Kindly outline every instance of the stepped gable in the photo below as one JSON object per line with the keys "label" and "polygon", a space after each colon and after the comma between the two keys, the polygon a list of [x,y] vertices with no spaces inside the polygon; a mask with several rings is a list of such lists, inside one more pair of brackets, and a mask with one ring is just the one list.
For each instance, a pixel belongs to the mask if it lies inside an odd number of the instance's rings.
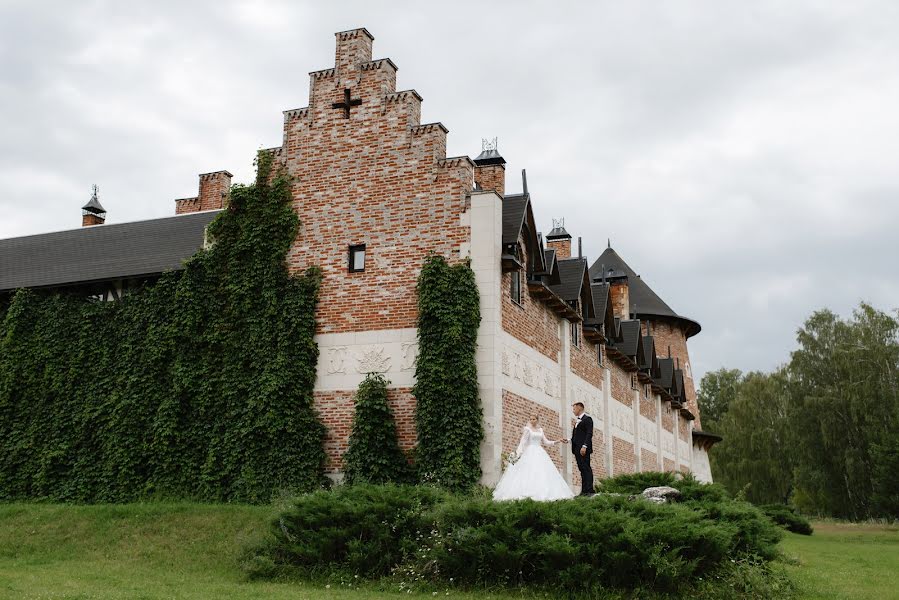
{"label": "stepped gable", "polygon": [[684,326],[686,338],[694,336],[702,330],[699,323],[691,319],[678,314],[653,291],[646,283],[617,253],[614,249],[608,247],[593,264],[590,268],[590,276],[593,281],[602,281],[604,268],[608,278],[610,270],[614,276],[622,275],[627,277],[630,303],[634,314],[639,317],[661,317],[674,320]]}
{"label": "stepped gable", "polygon": [[[292,178],[293,206],[300,219],[300,232],[287,257],[289,269],[298,273],[313,265],[321,268],[323,277],[319,297],[317,333],[346,333],[365,330],[415,327],[417,312],[415,286],[420,268],[428,254],[437,254],[455,262],[463,257],[470,233],[461,218],[474,185],[476,165],[469,157],[446,157],[447,128],[439,123],[421,123],[422,96],[413,89],[397,90],[397,65],[389,59],[372,57],[374,37],[364,28],[335,33],[336,42],[334,66],[310,73],[308,106],[284,111],[282,146],[269,151]],[[348,272],[348,247],[365,247],[365,269]]]}

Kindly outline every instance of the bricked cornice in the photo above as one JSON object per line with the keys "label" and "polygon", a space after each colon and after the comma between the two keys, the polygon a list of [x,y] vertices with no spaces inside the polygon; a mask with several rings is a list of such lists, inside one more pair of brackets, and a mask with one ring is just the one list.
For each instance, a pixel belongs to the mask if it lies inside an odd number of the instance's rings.
{"label": "bricked cornice", "polygon": [[360,69],[364,71],[371,70],[377,70],[382,68],[386,64],[393,68],[394,71],[398,71],[398,67],[393,63],[391,59],[387,58],[383,58],[381,59],[377,59],[367,62],[360,64]]}
{"label": "bricked cornice", "polygon": [[467,156],[461,156],[459,157],[449,157],[441,159],[438,159],[437,164],[439,167],[450,168],[461,166],[466,164],[474,168],[475,166],[473,161]]}
{"label": "bricked cornice", "polygon": [[444,134],[448,133],[448,129],[440,122],[432,123],[418,125],[410,127],[411,133],[414,135],[419,135],[431,132],[437,129],[441,129]]}
{"label": "bricked cornice", "polygon": [[284,149],[280,146],[274,147],[259,150],[264,153],[269,154],[276,158],[280,157]]}
{"label": "bricked cornice", "polygon": [[299,108],[287,110],[283,111],[284,116],[285,120],[292,120],[304,118],[308,117],[309,107],[302,107],[304,108]]}
{"label": "bricked cornice", "polygon": [[397,102],[412,97],[416,99],[420,102],[423,100],[416,90],[412,89],[410,90],[399,91],[387,94],[385,97],[386,102]]}
{"label": "bricked cornice", "polygon": [[332,67],[332,68],[325,69],[317,71],[310,72],[309,75],[314,79],[318,79],[331,78],[336,75],[336,69]]}
{"label": "bricked cornice", "polygon": [[373,36],[365,27],[338,32],[334,35],[340,40],[348,40],[357,38],[363,35],[368,37],[370,40],[374,41],[375,38]]}
{"label": "bricked cornice", "polygon": [[198,202],[199,198],[197,197],[189,197],[187,198],[175,199],[176,204],[177,203],[191,203]]}
{"label": "bricked cornice", "polygon": [[218,176],[223,174],[228,177],[234,177],[231,173],[225,170],[222,170],[213,172],[203,173],[199,175],[200,180],[212,179],[214,176]]}

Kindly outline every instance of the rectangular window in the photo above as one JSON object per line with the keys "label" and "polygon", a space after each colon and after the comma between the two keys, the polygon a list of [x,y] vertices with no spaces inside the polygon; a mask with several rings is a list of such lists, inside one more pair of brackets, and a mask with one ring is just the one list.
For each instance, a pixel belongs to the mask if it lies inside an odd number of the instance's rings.
{"label": "rectangular window", "polygon": [[359,245],[353,245],[349,246],[349,272],[363,272],[365,268],[365,260],[366,246],[363,244]]}
{"label": "rectangular window", "polygon": [[601,344],[597,344],[597,364],[600,366],[604,365],[603,364],[603,345]]}
{"label": "rectangular window", "polygon": [[633,390],[637,390],[638,388],[638,379],[636,375],[632,373],[631,380],[631,386]]}
{"label": "rectangular window", "polygon": [[511,292],[510,290],[511,299],[517,304],[521,305],[521,274],[520,270],[516,270],[511,273]]}
{"label": "rectangular window", "polygon": [[580,348],[580,327],[579,323],[575,322],[571,324],[570,328],[571,330],[571,342],[573,347]]}

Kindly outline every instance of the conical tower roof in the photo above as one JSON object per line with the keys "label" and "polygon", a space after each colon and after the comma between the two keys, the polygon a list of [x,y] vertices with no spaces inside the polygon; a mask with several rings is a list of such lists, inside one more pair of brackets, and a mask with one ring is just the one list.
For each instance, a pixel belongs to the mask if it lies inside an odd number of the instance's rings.
{"label": "conical tower roof", "polygon": [[650,318],[655,317],[662,317],[676,320],[685,326],[687,338],[700,333],[701,327],[698,322],[678,314],[652,290],[632,268],[609,246],[592,265],[590,269],[590,276],[592,281],[602,280],[604,268],[607,276],[626,276],[628,281],[628,289],[630,302],[637,316]]}
{"label": "conical tower roof", "polygon": [[107,213],[100,203],[98,197],[98,188],[95,184],[93,187],[91,199],[82,208],[82,212],[98,215]]}

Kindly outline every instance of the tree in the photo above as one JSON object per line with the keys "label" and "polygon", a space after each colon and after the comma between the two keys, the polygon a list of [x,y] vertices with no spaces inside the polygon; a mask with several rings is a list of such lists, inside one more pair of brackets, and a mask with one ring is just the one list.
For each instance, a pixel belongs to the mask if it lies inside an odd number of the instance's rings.
{"label": "tree", "polygon": [[344,481],[348,484],[367,482],[377,484],[407,482],[410,475],[410,467],[407,459],[399,445],[395,421],[388,403],[387,381],[382,375],[370,373],[359,386],[355,401],[355,412],[348,450],[344,455]]}
{"label": "tree", "polygon": [[788,500],[792,487],[789,439],[789,383],[786,371],[780,370],[772,374],[754,372],[748,374],[734,386],[735,393],[728,409],[717,427],[724,439],[711,454],[712,468],[717,480],[735,493],[745,489],[747,499],[756,503],[784,503]]}
{"label": "tree", "polygon": [[701,380],[698,395],[698,402],[705,429],[715,432],[718,428],[718,424],[727,412],[730,405],[736,395],[739,385],[743,380],[743,373],[738,369],[719,368],[720,369],[706,373]]}
{"label": "tree", "polygon": [[798,332],[799,347],[792,355],[789,368],[795,385],[792,421],[795,427],[794,442],[797,460],[796,483],[802,498],[823,513],[839,517],[857,519],[880,516],[873,501],[876,486],[880,488],[889,484],[879,479],[872,466],[890,456],[899,420],[899,319],[862,303],[849,320],[842,320],[829,310],[815,312]]}

